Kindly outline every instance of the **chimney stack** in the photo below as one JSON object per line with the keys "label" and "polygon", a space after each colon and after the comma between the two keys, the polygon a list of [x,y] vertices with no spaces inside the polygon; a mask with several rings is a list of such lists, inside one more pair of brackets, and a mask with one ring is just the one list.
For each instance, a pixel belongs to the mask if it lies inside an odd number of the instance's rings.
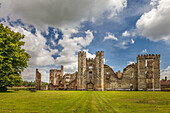
{"label": "chimney stack", "polygon": [[61,75],[63,78],[64,74],[63,65],[61,65]]}
{"label": "chimney stack", "polygon": [[167,81],[167,76],[165,76],[165,81]]}
{"label": "chimney stack", "polygon": [[63,70],[63,65],[61,65],[61,70]]}

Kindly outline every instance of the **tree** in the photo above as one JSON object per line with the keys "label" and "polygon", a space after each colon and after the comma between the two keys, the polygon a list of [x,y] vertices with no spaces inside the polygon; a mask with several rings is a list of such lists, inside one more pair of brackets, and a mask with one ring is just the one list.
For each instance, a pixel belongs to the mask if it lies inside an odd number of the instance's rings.
{"label": "tree", "polygon": [[22,50],[22,46],[24,46],[24,42],[22,41],[21,41],[24,37],[24,35],[22,35],[19,33],[17,32],[16,34],[15,32],[10,30],[10,28],[2,26],[4,25],[2,24],[0,24],[0,91],[5,91],[7,90],[7,86],[12,87],[12,86],[21,85],[22,83],[21,73],[27,66],[28,68],[27,61],[29,61],[30,56],[28,53],[27,54],[23,48]]}

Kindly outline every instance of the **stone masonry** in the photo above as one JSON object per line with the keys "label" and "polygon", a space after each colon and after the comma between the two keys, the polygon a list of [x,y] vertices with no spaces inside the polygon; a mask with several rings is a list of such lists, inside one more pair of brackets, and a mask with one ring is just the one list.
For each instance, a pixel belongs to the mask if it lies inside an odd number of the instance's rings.
{"label": "stone masonry", "polygon": [[[63,75],[64,71],[62,66],[61,65],[61,70],[54,69],[50,70],[49,89],[56,90],[64,89],[67,90],[93,90],[97,91],[112,90],[140,90],[144,91],[149,90],[160,90],[160,56],[159,54],[153,55],[155,54],[138,55],[137,58],[137,63],[131,64],[127,66],[127,67],[123,69],[123,72],[117,71],[119,72],[114,72],[114,70],[110,67],[108,65],[104,64],[104,51],[97,51],[96,53],[96,57],[93,59],[86,58],[86,52],[80,52],[82,51],[78,52],[78,72],[76,72],[72,74],[67,74]],[[41,78],[40,74],[37,69],[36,71],[36,86],[38,89],[40,88],[39,81]],[[40,78],[39,80],[39,74]]]}
{"label": "stone masonry", "polygon": [[36,90],[41,90],[41,74],[38,70],[37,68],[36,70],[36,85],[35,83],[36,87],[35,85]]}

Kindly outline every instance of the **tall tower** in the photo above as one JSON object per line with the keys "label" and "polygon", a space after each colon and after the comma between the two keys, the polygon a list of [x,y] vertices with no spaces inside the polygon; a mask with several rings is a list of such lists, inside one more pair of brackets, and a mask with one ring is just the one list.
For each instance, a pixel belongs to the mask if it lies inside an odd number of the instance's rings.
{"label": "tall tower", "polygon": [[95,63],[95,67],[96,69],[95,76],[96,80],[95,81],[95,89],[99,91],[104,91],[104,51],[99,52],[98,50],[96,53]]}
{"label": "tall tower", "polygon": [[41,90],[41,74],[38,70],[37,68],[36,70],[36,85],[35,83],[36,87],[35,85],[36,90]]}
{"label": "tall tower", "polygon": [[78,75],[77,79],[78,77],[77,85],[77,89],[80,90],[85,90],[86,88],[86,74],[85,76],[86,68],[86,52],[82,51],[84,52],[79,51],[81,52],[78,52]]}
{"label": "tall tower", "polygon": [[137,59],[137,63],[138,77],[138,90],[160,90],[160,55],[148,54],[150,55],[138,55]]}
{"label": "tall tower", "polygon": [[61,75],[60,73],[61,78],[63,78],[64,72],[64,68],[62,64],[61,66]]}

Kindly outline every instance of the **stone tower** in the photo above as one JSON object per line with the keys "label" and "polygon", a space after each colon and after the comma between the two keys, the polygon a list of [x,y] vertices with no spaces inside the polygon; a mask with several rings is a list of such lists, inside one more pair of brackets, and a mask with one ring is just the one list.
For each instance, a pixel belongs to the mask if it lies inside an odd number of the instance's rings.
{"label": "stone tower", "polygon": [[99,91],[104,91],[104,51],[99,52],[99,51],[96,52],[95,65],[95,89]]}
{"label": "stone tower", "polygon": [[85,90],[86,88],[86,74],[85,76],[86,70],[86,52],[82,51],[84,52],[79,51],[81,52],[78,52],[78,75],[77,80],[78,78],[77,85],[77,89],[80,90]]}
{"label": "stone tower", "polygon": [[138,90],[160,90],[160,55],[148,54],[150,55],[138,55],[137,59],[137,63],[138,79]]}
{"label": "stone tower", "polygon": [[37,68],[36,70],[36,85],[35,83],[36,87],[35,85],[36,90],[41,90],[41,74],[38,70]]}

